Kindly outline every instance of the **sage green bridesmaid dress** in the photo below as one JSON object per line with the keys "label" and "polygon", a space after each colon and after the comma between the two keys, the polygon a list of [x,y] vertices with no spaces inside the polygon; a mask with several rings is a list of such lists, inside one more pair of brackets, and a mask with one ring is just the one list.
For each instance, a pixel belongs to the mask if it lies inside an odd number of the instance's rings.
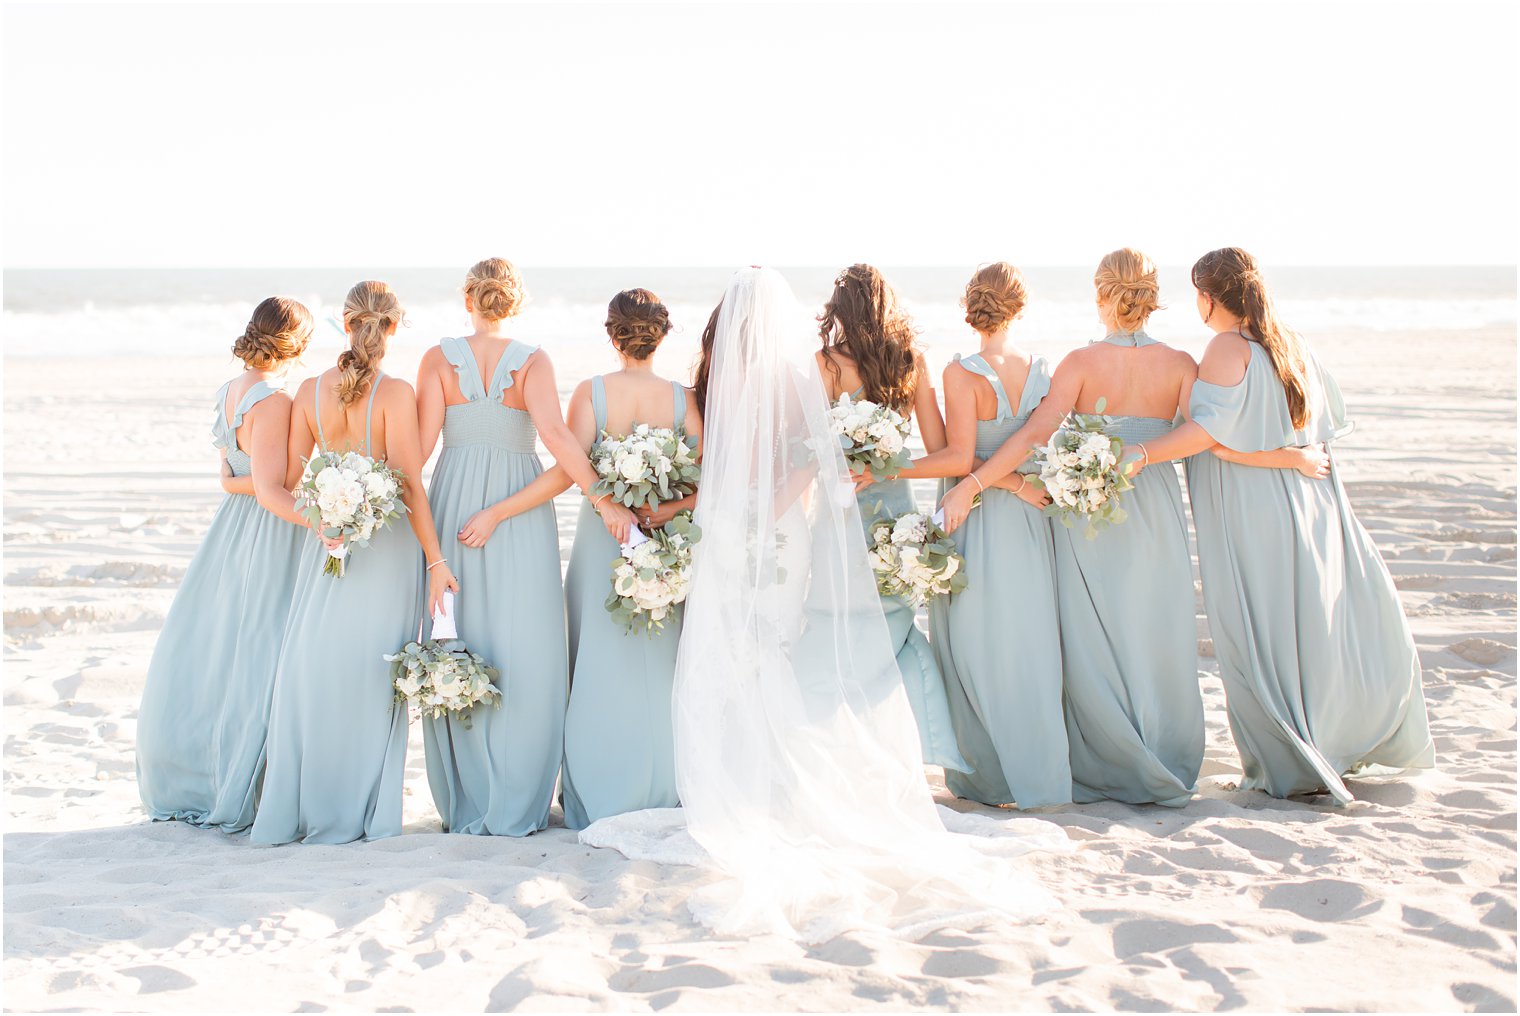
{"label": "sage green bridesmaid dress", "polygon": [[[675,780],[672,699],[675,665],[683,612],[679,606],[658,635],[628,634],[606,611],[612,563],[620,558],[620,549],[587,501],[583,501],[565,582],[570,648],[571,690],[566,720],[562,796],[566,827],[578,830],[602,818],[637,810],[675,807],[680,803]],[[598,376],[590,384],[597,434],[607,427],[604,379]],[[686,390],[672,381],[675,430],[682,433],[687,403]]]}
{"label": "sage green bridesmaid dress", "polygon": [[[1333,458],[1330,477],[1314,480],[1294,471],[1233,465],[1205,451],[1186,462],[1206,609],[1226,695],[1229,720],[1243,763],[1243,785],[1279,796],[1328,790],[1338,804],[1354,799],[1342,778],[1370,766],[1423,769],[1434,764],[1417,651],[1390,574],[1371,538],[1356,518]],[[1303,430],[1293,428],[1284,389],[1264,348],[1252,341],[1246,375],[1235,387],[1195,382],[1189,415],[1220,444],[1243,453],[1334,441],[1350,430],[1339,388],[1315,357],[1309,356],[1310,417]]]}
{"label": "sage green bridesmaid dress", "polygon": [[[266,734],[280,645],[307,530],[267,512],[252,495],[226,493],[186,573],[159,635],[149,667],[138,720],[136,763],[138,787],[145,810],[154,820],[176,820],[237,833],[251,825],[264,768]],[[230,381],[217,392],[213,434],[235,476],[249,476],[252,466],[249,454],[237,446],[236,431],[249,409],[279,389],[259,380],[241,397],[230,420],[224,415]]]}
{"label": "sage green bridesmaid dress", "polygon": [[[964,771],[971,768],[958,749],[946,694],[945,682],[927,637],[916,625],[916,610],[900,597],[881,596],[881,602],[909,704],[918,726],[925,764]],[[857,500],[869,547],[871,519],[883,514],[895,517],[919,511],[909,479],[878,480],[857,494]],[[860,398],[863,390],[858,388],[851,398]]]}
{"label": "sage green bridesmaid dress", "polygon": [[446,832],[524,836],[546,827],[563,750],[563,725],[568,686],[564,604],[555,509],[549,501],[499,524],[483,548],[464,547],[456,535],[472,514],[525,488],[543,470],[536,451],[536,429],[528,412],[502,405],[502,396],[537,347],[511,340],[486,385],[467,340],[448,337],[439,346],[456,371],[461,392],[469,401],[446,408],[441,450],[428,491],[442,550],[461,585],[454,609],[460,639],[500,671],[501,706],[472,709],[468,728],[457,715],[422,720],[429,787]]}
{"label": "sage green bridesmaid dress", "polygon": [[[1123,499],[1127,520],[1088,539],[1081,524],[1069,529],[1056,522],[1052,528],[1055,543],[1067,727],[1073,783],[1073,800],[1080,803],[1102,800],[1182,806],[1193,796],[1204,750],[1203,711],[1196,667],[1196,619],[1187,526],[1176,469],[1167,466],[1143,470]],[[1116,433],[1128,444],[1154,440],[1174,428],[1174,418],[1109,416]],[[1156,342],[1143,332],[1110,334],[1103,341],[1122,346],[1144,346]]]}
{"label": "sage green bridesmaid dress", "polygon": [[[350,551],[342,577],[322,574],[327,551],[316,537],[306,540],[279,659],[269,728],[267,773],[251,837],[258,843],[339,843],[392,836],[401,833],[402,789],[407,741],[407,708],[395,704],[389,664],[381,658],[417,636],[423,601],[418,592],[423,563],[420,547],[405,516],[376,531],[368,546]],[[384,375],[378,375],[371,386],[366,412],[364,454],[374,457],[370,436],[375,393]],[[327,450],[321,431],[320,398],[314,390],[319,446]]]}
{"label": "sage green bridesmaid dress", "polygon": [[[972,771],[945,770],[946,786],[957,796],[992,805],[1013,804],[1029,808],[1069,803],[1073,794],[1068,743],[1062,710],[1062,670],[1053,535],[1049,518],[1008,490],[991,487],[952,538],[965,559],[966,589],[930,604],[930,640],[944,677],[952,721],[960,749]],[[964,369],[988,379],[997,397],[997,417],[977,422],[976,457],[986,459],[1023,426],[1049,390],[1051,377],[1046,360],[1034,356],[1016,411],[996,371],[979,355],[956,359]],[[1020,472],[1038,472],[1038,467],[1027,463]]]}

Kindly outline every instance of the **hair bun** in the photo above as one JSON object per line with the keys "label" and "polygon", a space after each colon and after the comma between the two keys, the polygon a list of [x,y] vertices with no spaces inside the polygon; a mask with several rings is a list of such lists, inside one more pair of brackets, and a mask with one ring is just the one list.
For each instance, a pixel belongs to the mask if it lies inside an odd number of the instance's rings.
{"label": "hair bun", "polygon": [[962,301],[966,311],[965,321],[977,331],[984,334],[996,331],[1021,314],[1027,300],[1027,291],[1021,270],[1006,262],[997,262],[981,266],[968,283]]}
{"label": "hair bun", "polygon": [[643,289],[632,289],[619,292],[609,304],[607,318],[604,323],[609,336],[620,352],[636,360],[644,360],[654,353],[671,329],[668,310],[653,292]]}
{"label": "hair bun", "polygon": [[250,369],[264,370],[297,358],[305,351],[314,328],[309,311],[297,301],[284,297],[268,297],[258,305],[244,331],[233,343],[232,353]]}
{"label": "hair bun", "polygon": [[1160,308],[1157,270],[1153,260],[1134,248],[1123,248],[1107,255],[1102,259],[1093,279],[1099,300],[1112,311],[1117,328],[1127,332],[1139,331],[1153,312]]}
{"label": "hair bun", "polygon": [[463,289],[464,294],[471,302],[476,311],[489,320],[500,320],[516,315],[525,303],[527,295],[520,273],[510,261],[502,258],[488,258],[475,264],[468,272]]}

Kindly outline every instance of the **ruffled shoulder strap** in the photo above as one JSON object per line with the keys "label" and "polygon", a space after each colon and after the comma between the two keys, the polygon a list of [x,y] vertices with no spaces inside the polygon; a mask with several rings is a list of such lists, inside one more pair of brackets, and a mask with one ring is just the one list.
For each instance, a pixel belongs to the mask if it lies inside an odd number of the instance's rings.
{"label": "ruffled shoulder strap", "polygon": [[215,422],[213,428],[214,443],[218,447],[236,449],[236,431],[240,426],[246,413],[255,405],[269,396],[283,389],[267,381],[261,380],[254,383],[243,395],[235,407],[230,422],[225,418],[225,404],[227,394],[232,382],[228,382],[218,391]]}
{"label": "ruffled shoulder strap", "polygon": [[500,400],[504,392],[515,384],[514,375],[539,348],[517,340],[510,340],[509,344],[499,360],[492,377],[487,396],[493,400]]}
{"label": "ruffled shoulder strap", "polygon": [[1199,380],[1194,383],[1189,404],[1189,416],[1222,445],[1240,452],[1255,452],[1333,440],[1350,432],[1351,426],[1345,416],[1345,407],[1338,386],[1312,353],[1308,356],[1310,419],[1302,431],[1293,427],[1283,386],[1271,364],[1270,356],[1257,342],[1249,342],[1250,357],[1244,377],[1234,386],[1222,386]]}
{"label": "ruffled shoulder strap", "polygon": [[1025,416],[1033,412],[1049,392],[1052,377],[1048,361],[1044,357],[1036,355],[1031,357],[1029,369],[1021,394],[1020,402],[1015,415]]}
{"label": "ruffled shoulder strap", "polygon": [[229,380],[217,390],[214,402],[214,418],[211,430],[214,447],[227,448],[232,447],[231,429],[228,425],[225,408],[227,395],[233,381]]}
{"label": "ruffled shoulder strap", "polygon": [[440,340],[440,348],[448,362],[455,368],[461,393],[471,402],[486,397],[486,391],[483,385],[476,360],[467,340],[457,337],[447,337]]}
{"label": "ruffled shoulder strap", "polygon": [[1013,415],[1006,390],[998,373],[979,353],[964,358],[957,354],[954,359],[962,368],[987,379],[993,388],[997,399],[997,420],[1005,420]]}

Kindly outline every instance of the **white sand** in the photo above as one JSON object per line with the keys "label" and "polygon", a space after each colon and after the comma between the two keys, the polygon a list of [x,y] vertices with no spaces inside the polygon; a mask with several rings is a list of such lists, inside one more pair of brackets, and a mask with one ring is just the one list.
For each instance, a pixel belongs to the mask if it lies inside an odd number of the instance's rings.
{"label": "white sand", "polygon": [[1338,376],[1361,428],[1338,449],[1355,502],[1397,577],[1421,652],[1440,769],[1416,776],[1353,780],[1358,802],[1341,810],[1318,798],[1281,801],[1232,789],[1239,770],[1203,619],[1199,631],[1209,746],[1198,800],[1179,811],[1108,804],[1053,810],[1078,849],[1026,860],[1064,907],[1042,923],[935,934],[915,944],[851,935],[813,949],[776,939],[716,940],[688,920],[682,902],[696,875],[582,847],[560,825],[522,841],[439,835],[414,731],[406,795],[407,836],[370,844],[256,849],[243,838],[143,820],[132,775],[136,709],[155,634],[218,498],[208,437],[210,395],[230,369],[224,362],[9,361],[5,379],[5,1005],[11,1009],[887,1009],[925,1007],[967,1009],[1515,1009],[1515,330],[1461,333],[1319,336],[1318,350]]}

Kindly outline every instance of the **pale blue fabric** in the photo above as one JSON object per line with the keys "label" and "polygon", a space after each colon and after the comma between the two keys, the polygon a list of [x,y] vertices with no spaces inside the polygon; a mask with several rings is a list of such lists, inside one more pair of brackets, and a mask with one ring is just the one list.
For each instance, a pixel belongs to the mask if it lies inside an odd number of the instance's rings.
{"label": "pale blue fabric", "polygon": [[[933,602],[929,611],[931,644],[942,672],[959,749],[972,768],[971,772],[946,769],[946,785],[956,796],[994,805],[1015,804],[1027,808],[1069,803],[1073,787],[1062,706],[1062,671],[1053,536],[1049,518],[1008,490],[990,488],[953,537],[966,562],[967,588]],[[1048,391],[1051,378],[1047,361],[1034,357],[1017,407],[1012,406],[997,372],[979,355],[957,359],[962,367],[989,380],[997,397],[997,417],[977,422],[976,457],[986,459],[1023,426]],[[1020,468],[1026,473],[1038,469],[1031,463]]]}
{"label": "pale blue fabric", "polygon": [[[927,637],[916,625],[916,610],[900,597],[882,596],[881,602],[910,707],[917,723],[925,764],[963,771],[972,767],[962,756],[957,745],[943,676]],[[908,479],[878,480],[856,495],[869,546],[871,521],[878,515],[899,516],[919,510]],[[863,387],[852,393],[852,399],[860,398]]]}
{"label": "pale blue fabric", "polygon": [[456,370],[461,392],[469,401],[446,408],[441,450],[428,491],[442,550],[460,584],[455,610],[459,637],[500,671],[501,707],[473,709],[468,730],[457,716],[422,719],[429,786],[446,832],[524,836],[546,827],[563,748],[563,721],[568,685],[564,606],[554,505],[548,502],[498,524],[484,548],[472,549],[458,542],[458,532],[473,514],[520,491],[541,473],[534,426],[528,412],[501,405],[502,396],[537,347],[513,341],[503,353],[487,386],[466,339],[446,338],[439,345]]}
{"label": "pale blue fabric", "polygon": [[[350,550],[342,577],[322,574],[326,551],[315,537],[305,542],[278,664],[269,729],[268,767],[251,839],[261,843],[336,843],[398,835],[401,830],[402,788],[407,740],[407,709],[395,705],[389,665],[381,658],[417,636],[421,605],[418,589],[423,555],[407,520],[402,516],[377,532],[366,547]],[[370,425],[381,374],[372,382],[366,414],[365,454],[371,454]],[[320,446],[325,450],[318,396],[316,414]]]}
{"label": "pale blue fabric", "polygon": [[[1430,767],[1434,762],[1417,651],[1390,574],[1369,535],[1355,517],[1337,468],[1321,481],[1293,471],[1234,465],[1205,452],[1186,462],[1205,604],[1244,776],[1243,785],[1281,797],[1327,789],[1339,804],[1354,799],[1341,777],[1365,766]],[[1316,358],[1309,357],[1310,415],[1306,428],[1293,428],[1284,391],[1265,349],[1252,341],[1246,375],[1235,387],[1196,382],[1189,415],[1223,445],[1245,453],[1335,439],[1350,430],[1338,387]]]}
{"label": "pale blue fabric", "polygon": [[[280,643],[306,531],[266,511],[252,495],[226,494],[189,566],[163,625],[150,662],[138,718],[136,762],[138,788],[146,811],[155,820],[176,819],[233,833],[251,825],[264,768],[266,735]],[[216,446],[224,448],[235,476],[249,476],[252,461],[237,445],[236,432],[248,410],[278,389],[260,380],[240,398],[230,422],[224,414],[229,383],[217,392],[213,430]]]}
{"label": "pale blue fabric", "polygon": [[[1203,757],[1204,738],[1202,704],[1196,667],[1196,622],[1187,526],[1175,467],[1146,468],[1122,498],[1128,519],[1087,539],[1084,526],[1053,525],[1066,699],[1065,707],[1075,802],[1105,800],[1182,806],[1193,796]],[[1173,429],[1174,419],[1110,415],[1113,430],[1128,444],[1154,440]],[[1142,331],[1110,334],[1102,341],[1121,346],[1143,348],[1156,342]]]}
{"label": "pale blue fabric", "polygon": [[[612,564],[620,558],[620,549],[588,502],[582,504],[566,578],[572,690],[566,720],[562,799],[567,828],[580,829],[599,819],[636,810],[675,807],[680,803],[675,780],[672,705],[674,673],[683,612],[679,606],[658,635],[630,634],[612,620],[604,605],[610,591]],[[597,434],[606,429],[606,405],[603,378],[592,378],[592,401]],[[687,402],[685,390],[673,381],[674,427],[682,433]]]}

